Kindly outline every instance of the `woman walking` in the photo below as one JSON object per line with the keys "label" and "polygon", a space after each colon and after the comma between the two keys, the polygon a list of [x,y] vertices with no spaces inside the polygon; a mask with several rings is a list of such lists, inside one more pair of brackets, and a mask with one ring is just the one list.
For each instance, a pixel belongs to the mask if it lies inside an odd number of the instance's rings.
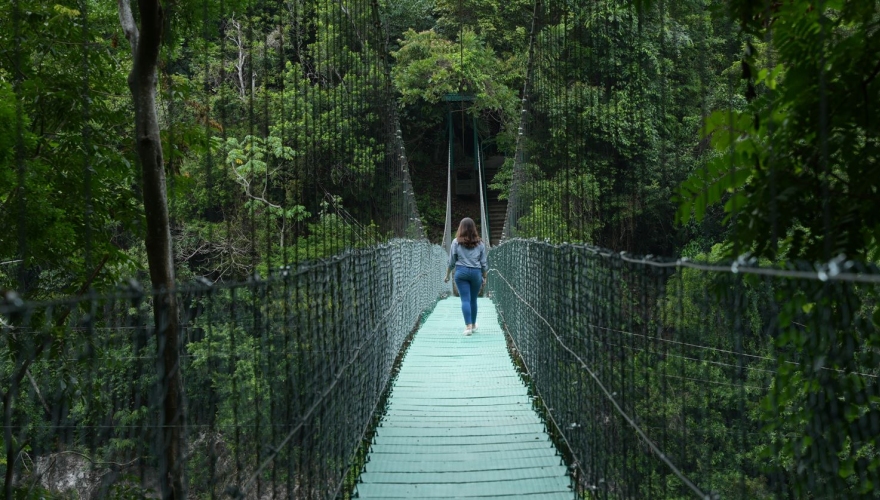
{"label": "woman walking", "polygon": [[453,240],[450,250],[446,276],[444,281],[448,283],[452,269],[455,269],[454,280],[459,292],[462,304],[462,311],[466,327],[463,335],[470,336],[477,328],[477,297],[481,288],[485,284],[488,270],[486,248],[477,231],[474,221],[470,218],[463,218],[460,223],[457,234],[457,238]]}

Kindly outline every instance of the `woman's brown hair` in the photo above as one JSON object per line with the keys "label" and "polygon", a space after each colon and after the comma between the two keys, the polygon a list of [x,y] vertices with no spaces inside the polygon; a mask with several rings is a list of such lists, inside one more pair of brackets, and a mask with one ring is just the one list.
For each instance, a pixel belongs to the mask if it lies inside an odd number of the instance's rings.
{"label": "woman's brown hair", "polygon": [[467,248],[472,248],[476,246],[482,241],[477,231],[474,221],[470,218],[466,218],[461,219],[457,234],[457,240],[459,244]]}

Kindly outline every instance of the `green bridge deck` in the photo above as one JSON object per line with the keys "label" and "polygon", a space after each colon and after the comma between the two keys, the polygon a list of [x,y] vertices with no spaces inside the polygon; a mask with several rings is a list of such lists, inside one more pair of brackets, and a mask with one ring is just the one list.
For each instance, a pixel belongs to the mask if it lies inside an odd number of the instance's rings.
{"label": "green bridge deck", "polygon": [[469,337],[462,334],[464,328],[459,299],[452,297],[440,302],[414,337],[393,387],[387,410],[376,432],[366,466],[357,489],[359,498],[466,498],[471,497],[573,499],[574,495],[566,469],[537,414],[509,356],[494,305],[489,299],[479,299],[478,331]]}

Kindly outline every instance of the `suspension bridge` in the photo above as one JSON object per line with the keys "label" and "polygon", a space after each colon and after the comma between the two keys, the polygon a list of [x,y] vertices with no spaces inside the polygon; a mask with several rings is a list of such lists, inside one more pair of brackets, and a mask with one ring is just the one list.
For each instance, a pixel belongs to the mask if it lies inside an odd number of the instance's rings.
{"label": "suspension bridge", "polygon": [[[121,45],[100,27],[101,10],[86,1],[75,10],[57,7],[45,22],[77,21],[76,87],[67,93],[45,95],[72,103],[67,115],[82,118],[71,176],[82,181],[69,195],[82,204],[66,231],[44,231],[62,216],[47,214],[45,150],[35,148],[23,104],[14,112],[9,194],[0,192],[5,238],[0,309],[0,394],[3,400],[3,493],[7,499],[77,495],[92,498],[788,498],[809,490],[815,499],[872,493],[877,475],[876,363],[861,342],[877,329],[875,299],[880,276],[875,266],[840,258],[821,263],[693,260],[628,254],[585,242],[641,248],[635,218],[645,200],[675,186],[642,184],[646,172],[678,160],[667,116],[643,111],[649,102],[665,107],[672,97],[638,85],[623,91],[622,81],[642,82],[650,70],[671,80],[673,71],[642,57],[639,44],[655,38],[666,44],[670,7],[662,2],[538,1],[520,13],[529,36],[509,162],[485,169],[485,139],[474,117],[471,138],[457,138],[453,114],[465,116],[480,97],[446,94],[448,147],[445,230],[439,245],[428,240],[400,118],[383,3],[369,0],[252,1],[244,17],[227,3],[199,2],[198,13],[169,10],[166,21],[186,24],[193,39],[172,32],[157,74],[170,204],[178,279],[174,289],[146,286],[138,219],[129,231],[109,193],[148,181],[114,178],[128,164],[134,137],[119,132],[128,146],[109,147],[91,115],[120,105],[97,86],[102,55]],[[489,250],[489,276],[474,335],[463,336],[460,303],[443,279],[459,190],[453,144],[458,144],[476,187],[468,195]],[[22,34],[8,51],[17,65],[12,92],[24,97],[28,63],[39,50]],[[871,404],[847,407],[832,396],[835,390],[854,390]],[[464,41],[457,53],[437,67],[465,66]],[[800,396],[817,411],[792,420]],[[828,352],[820,361],[790,351],[809,347]],[[42,15],[15,1],[13,19]],[[486,185],[507,182],[507,206]],[[843,426],[852,454],[833,443]],[[633,54],[624,64],[602,65],[617,53]],[[195,84],[184,86],[169,71],[184,71]],[[611,123],[609,116],[624,116],[631,130]],[[96,292],[99,281],[125,278]],[[829,449],[835,458],[807,461]],[[782,374],[801,385],[779,386]],[[76,244],[48,240],[63,233]]]}
{"label": "suspension bridge", "polygon": [[360,498],[433,498],[495,497],[572,498],[572,493],[566,467],[534,409],[531,396],[514,368],[492,303],[487,299],[479,299],[483,313],[478,319],[479,329],[469,338],[460,334],[460,305],[451,298],[440,302],[413,339],[394,382],[385,412],[372,440],[370,454],[356,490]]}

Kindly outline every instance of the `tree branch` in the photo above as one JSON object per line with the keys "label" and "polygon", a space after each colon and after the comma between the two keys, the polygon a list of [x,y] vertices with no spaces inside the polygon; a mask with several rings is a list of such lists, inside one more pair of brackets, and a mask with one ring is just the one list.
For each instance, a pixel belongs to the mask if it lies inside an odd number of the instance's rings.
{"label": "tree branch", "polygon": [[139,37],[139,32],[133,18],[129,0],[117,0],[120,24],[123,30],[124,35],[130,44],[133,57],[136,56]]}
{"label": "tree branch", "polygon": [[36,381],[28,369],[26,369],[25,373],[31,384],[33,388],[47,415],[51,415],[51,411],[48,405],[43,397],[38,385],[37,385]]}
{"label": "tree branch", "polygon": [[869,74],[867,79],[865,80],[864,85],[866,88],[880,73],[880,60],[878,60],[878,61],[871,73]]}
{"label": "tree branch", "polygon": [[231,169],[238,179],[239,183],[243,186],[245,190],[245,194],[252,199],[262,202],[269,206],[273,208],[279,209],[283,208],[279,205],[276,205],[267,200],[264,196],[265,196],[266,189],[263,189],[263,196],[257,196],[251,192],[251,185],[249,181],[243,176],[234,168]]}

